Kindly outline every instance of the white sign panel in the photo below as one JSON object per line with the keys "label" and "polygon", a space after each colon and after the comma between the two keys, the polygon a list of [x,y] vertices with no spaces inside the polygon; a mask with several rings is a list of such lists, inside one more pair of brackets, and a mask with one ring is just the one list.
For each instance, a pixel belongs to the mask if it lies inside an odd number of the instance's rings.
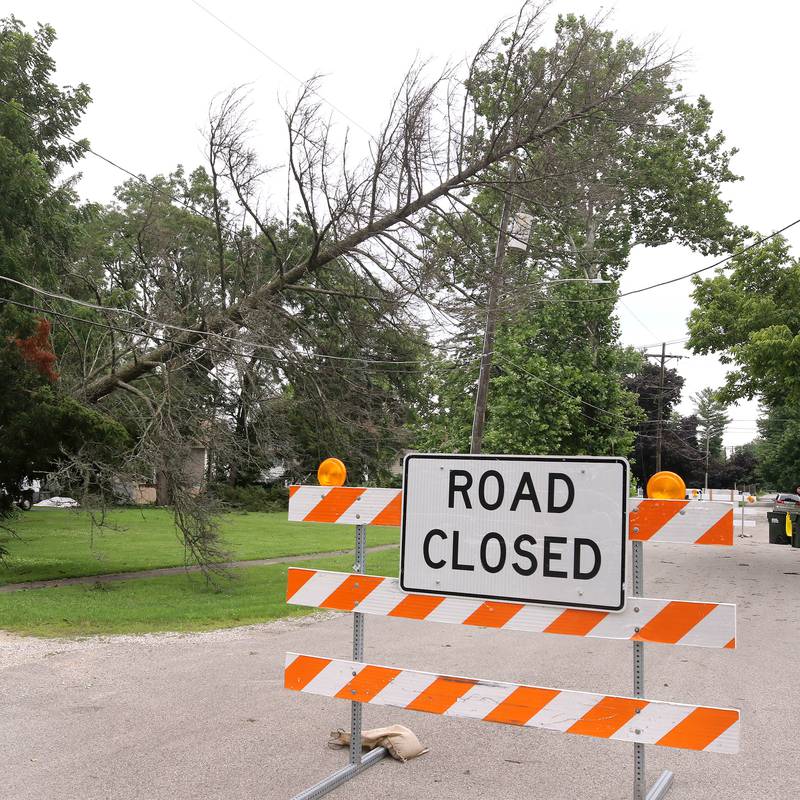
{"label": "white sign panel", "polygon": [[533,216],[523,212],[518,212],[511,221],[508,232],[508,247],[523,250],[527,250],[529,240],[533,221]]}
{"label": "white sign panel", "polygon": [[615,611],[623,608],[625,601],[625,551],[627,528],[626,508],[629,476],[628,462],[621,458],[409,454],[404,463],[400,586],[406,592],[451,595]]}

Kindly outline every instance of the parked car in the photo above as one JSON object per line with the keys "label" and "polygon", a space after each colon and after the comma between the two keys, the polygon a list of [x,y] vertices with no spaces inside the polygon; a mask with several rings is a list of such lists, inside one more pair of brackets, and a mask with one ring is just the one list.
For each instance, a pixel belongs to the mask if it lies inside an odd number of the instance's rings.
{"label": "parked car", "polygon": [[800,513],[800,495],[791,493],[780,493],[776,495],[773,507],[773,512],[789,512],[793,514],[797,514]]}

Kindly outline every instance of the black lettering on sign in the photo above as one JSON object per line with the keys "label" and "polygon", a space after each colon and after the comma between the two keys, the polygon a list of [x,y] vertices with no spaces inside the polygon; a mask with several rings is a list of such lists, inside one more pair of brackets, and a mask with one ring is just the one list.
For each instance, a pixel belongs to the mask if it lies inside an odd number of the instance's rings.
{"label": "black lettering on sign", "polygon": [[444,540],[447,540],[447,535],[440,529],[433,529],[427,533],[423,541],[423,557],[426,564],[433,569],[439,569],[445,566],[446,562],[443,558],[435,563],[430,556],[430,547],[431,539],[435,536],[437,536]]}
{"label": "black lettering on sign", "polygon": [[[448,508],[454,508],[454,497],[456,492],[460,492],[466,508],[471,509],[471,502],[468,495],[468,491],[472,484],[473,479],[471,474],[464,470],[450,470],[449,477],[449,491]],[[456,477],[464,478],[465,482],[460,485],[456,484]]]}
{"label": "black lettering on sign", "polygon": [[[501,474],[495,470],[487,470],[481,477],[479,484],[479,499],[482,506],[488,510],[495,510],[501,505],[504,497],[504,483]],[[486,482],[489,477],[493,477],[497,485],[495,502],[491,503],[487,500],[485,491],[486,487]]]}
{"label": "black lettering on sign", "polygon": [[[494,532],[489,532],[482,538],[480,549],[480,557],[481,563],[485,571],[493,574],[501,571],[505,565],[506,557],[506,545],[502,536],[498,533]],[[499,544],[499,558],[495,565],[490,565],[487,559],[488,542],[495,541]]]}
{"label": "black lettering on sign", "polygon": [[452,560],[452,568],[455,570],[474,571],[475,567],[471,564],[461,564],[458,559],[459,539],[460,534],[458,530],[454,530],[453,533]]}
{"label": "black lettering on sign", "polygon": [[[575,579],[588,580],[596,576],[600,570],[601,562],[601,554],[599,548],[595,542],[591,540],[580,538],[576,538],[574,542],[574,558],[573,567]],[[586,547],[592,550],[594,558],[593,566],[589,570],[585,572],[581,570],[581,548]]]}
{"label": "black lettering on sign", "polygon": [[514,541],[514,550],[517,555],[529,561],[529,566],[523,567],[517,562],[512,562],[512,567],[520,576],[529,576],[535,573],[538,565],[536,557],[533,552],[522,548],[522,544],[536,545],[536,539],[528,534],[522,534]]}
{"label": "black lettering on sign", "polygon": [[544,539],[543,570],[543,576],[550,577],[567,578],[569,574],[565,571],[551,569],[551,562],[562,560],[562,553],[556,553],[551,550],[552,545],[567,544],[567,537],[550,537],[546,536]]}
{"label": "black lettering on sign", "polygon": [[[560,473],[550,473],[548,476],[548,513],[564,513],[572,506],[575,495],[574,485],[571,479],[566,474]],[[556,481],[561,481],[566,485],[567,491],[567,498],[563,505],[559,506],[555,505],[555,487]]]}
{"label": "black lettering on sign", "polygon": [[530,473],[526,471],[521,478],[510,507],[510,511],[516,511],[520,501],[525,500],[530,500],[535,512],[540,512],[541,508]]}

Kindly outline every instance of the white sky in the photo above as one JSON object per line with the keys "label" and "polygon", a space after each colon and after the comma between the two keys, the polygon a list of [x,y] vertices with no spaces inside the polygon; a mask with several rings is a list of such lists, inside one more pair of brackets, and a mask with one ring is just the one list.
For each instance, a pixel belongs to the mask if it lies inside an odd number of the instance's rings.
{"label": "white sky", "polygon": [[[135,172],[150,175],[171,170],[179,162],[191,168],[202,161],[200,130],[212,96],[241,84],[251,84],[258,148],[265,163],[280,164],[286,149],[278,99],[295,96],[298,86],[291,77],[187,0],[112,2],[105,0],[0,0],[0,15],[14,14],[30,25],[39,20],[54,25],[60,38],[54,49],[60,84],[89,83],[94,98],[79,134],[88,137],[95,149]],[[755,9],[742,3],[679,0],[663,3],[623,0],[612,5],[584,0],[556,1],[551,12],[595,14],[602,9],[613,13],[609,24],[619,32],[639,38],[657,31],[688,54],[683,83],[688,95],[704,94],[713,102],[716,124],[740,151],[732,167],[745,179],[726,190],[735,221],[766,234],[800,216],[800,206],[790,190],[798,184],[796,80],[796,37],[800,22],[800,6],[776,0],[762,0]],[[469,0],[406,0],[401,5],[362,0],[295,0],[289,3],[200,0],[205,5],[296,76],[326,75],[321,92],[335,107],[368,130],[377,130],[404,70],[417,55],[439,64],[462,61],[503,16],[517,12],[517,0],[488,3]],[[689,280],[626,298],[619,308],[624,343],[641,345],[686,338],[685,320],[691,308]],[[621,286],[623,291],[682,274],[712,262],[677,245],[635,253]],[[693,356],[678,363],[686,382],[681,412],[691,411],[690,394],[721,383],[725,372],[715,357]],[[125,176],[89,155],[82,163],[82,195],[104,202]],[[753,438],[757,407],[753,401],[734,408],[725,441],[730,446]],[[686,353],[679,343],[668,345],[668,353]],[[789,240],[800,245],[800,230],[789,231]],[[354,144],[365,139],[356,129]]]}

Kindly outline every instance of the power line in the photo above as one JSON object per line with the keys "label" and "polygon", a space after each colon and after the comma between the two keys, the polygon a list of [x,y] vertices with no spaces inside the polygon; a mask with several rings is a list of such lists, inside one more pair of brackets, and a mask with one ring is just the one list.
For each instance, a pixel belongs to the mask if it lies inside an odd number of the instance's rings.
{"label": "power line", "polygon": [[545,303],[543,302],[574,304],[605,302],[612,300],[618,301],[622,298],[638,294],[678,282],[718,267],[781,234],[800,223],[800,217],[769,234],[761,237],[731,254],[711,264],[676,277],[625,292],[593,298],[538,298],[531,301],[537,303]]}
{"label": "power line", "polygon": [[[563,395],[575,400],[584,405],[610,416],[624,420],[627,425],[628,421],[625,416],[593,404],[569,392],[539,376],[535,375],[506,357],[499,354],[495,354],[496,358],[516,369],[533,379],[540,382]],[[579,410],[582,415],[593,422],[601,421]],[[609,423],[604,423],[609,427]]]}
{"label": "power line", "polygon": [[[621,300],[619,300],[620,305],[629,313],[638,324],[650,334],[657,338],[657,335],[635,312],[625,303]],[[648,347],[651,345],[647,345],[644,347]]]}
{"label": "power line", "polygon": [[[0,303],[5,303],[76,322],[144,339],[150,339],[163,343],[174,344],[181,347],[187,347],[187,343],[164,335],[139,331],[105,322],[79,317],[49,308],[44,308],[9,298],[0,298]],[[317,353],[306,353],[301,351],[298,356],[308,358],[327,358],[373,366],[420,366],[434,363],[432,359],[399,361],[330,356]],[[253,353],[227,349],[215,348],[206,342],[189,345],[189,349],[202,347],[205,351],[223,355],[249,358]],[[292,365],[296,360],[282,356],[277,348],[272,347],[273,361]],[[477,361],[479,357],[472,357],[443,367],[447,369],[455,369],[467,366]],[[258,346],[253,343],[231,337],[225,337],[246,347]],[[374,370],[380,374],[391,371],[408,371],[383,369]]]}
{"label": "power line", "polygon": [[663,286],[671,284],[702,273],[719,266],[739,256],[765,242],[783,233],[794,226],[800,223],[800,218],[799,218],[768,235],[761,237],[750,244],[710,265],[701,268],[677,277],[636,289],[621,293],[618,297],[624,297],[629,296]]}
{"label": "power line", "polygon": [[352,124],[368,135],[373,141],[377,141],[375,136],[367,129],[354,119],[339,108],[318,92],[310,81],[304,81],[247,37],[213,12],[197,0],[190,0],[194,5],[216,21],[234,35],[307,90]]}
{"label": "power line", "polygon": [[[216,220],[175,195],[147,180],[143,175],[135,173],[109,157],[102,154],[86,144],[66,134],[61,134],[63,138],[90,154],[127,175],[153,191],[166,197],[185,208],[192,213],[217,225]],[[37,118],[20,106],[0,97],[0,102],[22,114],[36,124],[41,124]],[[231,228],[220,225],[228,234],[233,233]]]}
{"label": "power line", "polygon": [[[198,335],[213,337],[246,347],[269,350],[273,352],[280,352],[275,346],[263,344],[219,333],[188,328],[154,319],[135,311],[117,307],[104,306],[46,290],[4,275],[0,275],[0,279],[7,282],[29,290],[39,295],[59,300],[90,309],[100,311],[127,314],[144,322],[171,330]],[[428,363],[429,361],[372,359],[329,355],[320,353],[306,353],[304,356],[339,361],[347,361],[374,364],[383,364],[404,365]],[[143,332],[130,331],[126,331],[135,335],[170,341],[176,344],[185,346],[186,342],[181,342]],[[442,346],[432,345],[438,349],[450,349]]]}

